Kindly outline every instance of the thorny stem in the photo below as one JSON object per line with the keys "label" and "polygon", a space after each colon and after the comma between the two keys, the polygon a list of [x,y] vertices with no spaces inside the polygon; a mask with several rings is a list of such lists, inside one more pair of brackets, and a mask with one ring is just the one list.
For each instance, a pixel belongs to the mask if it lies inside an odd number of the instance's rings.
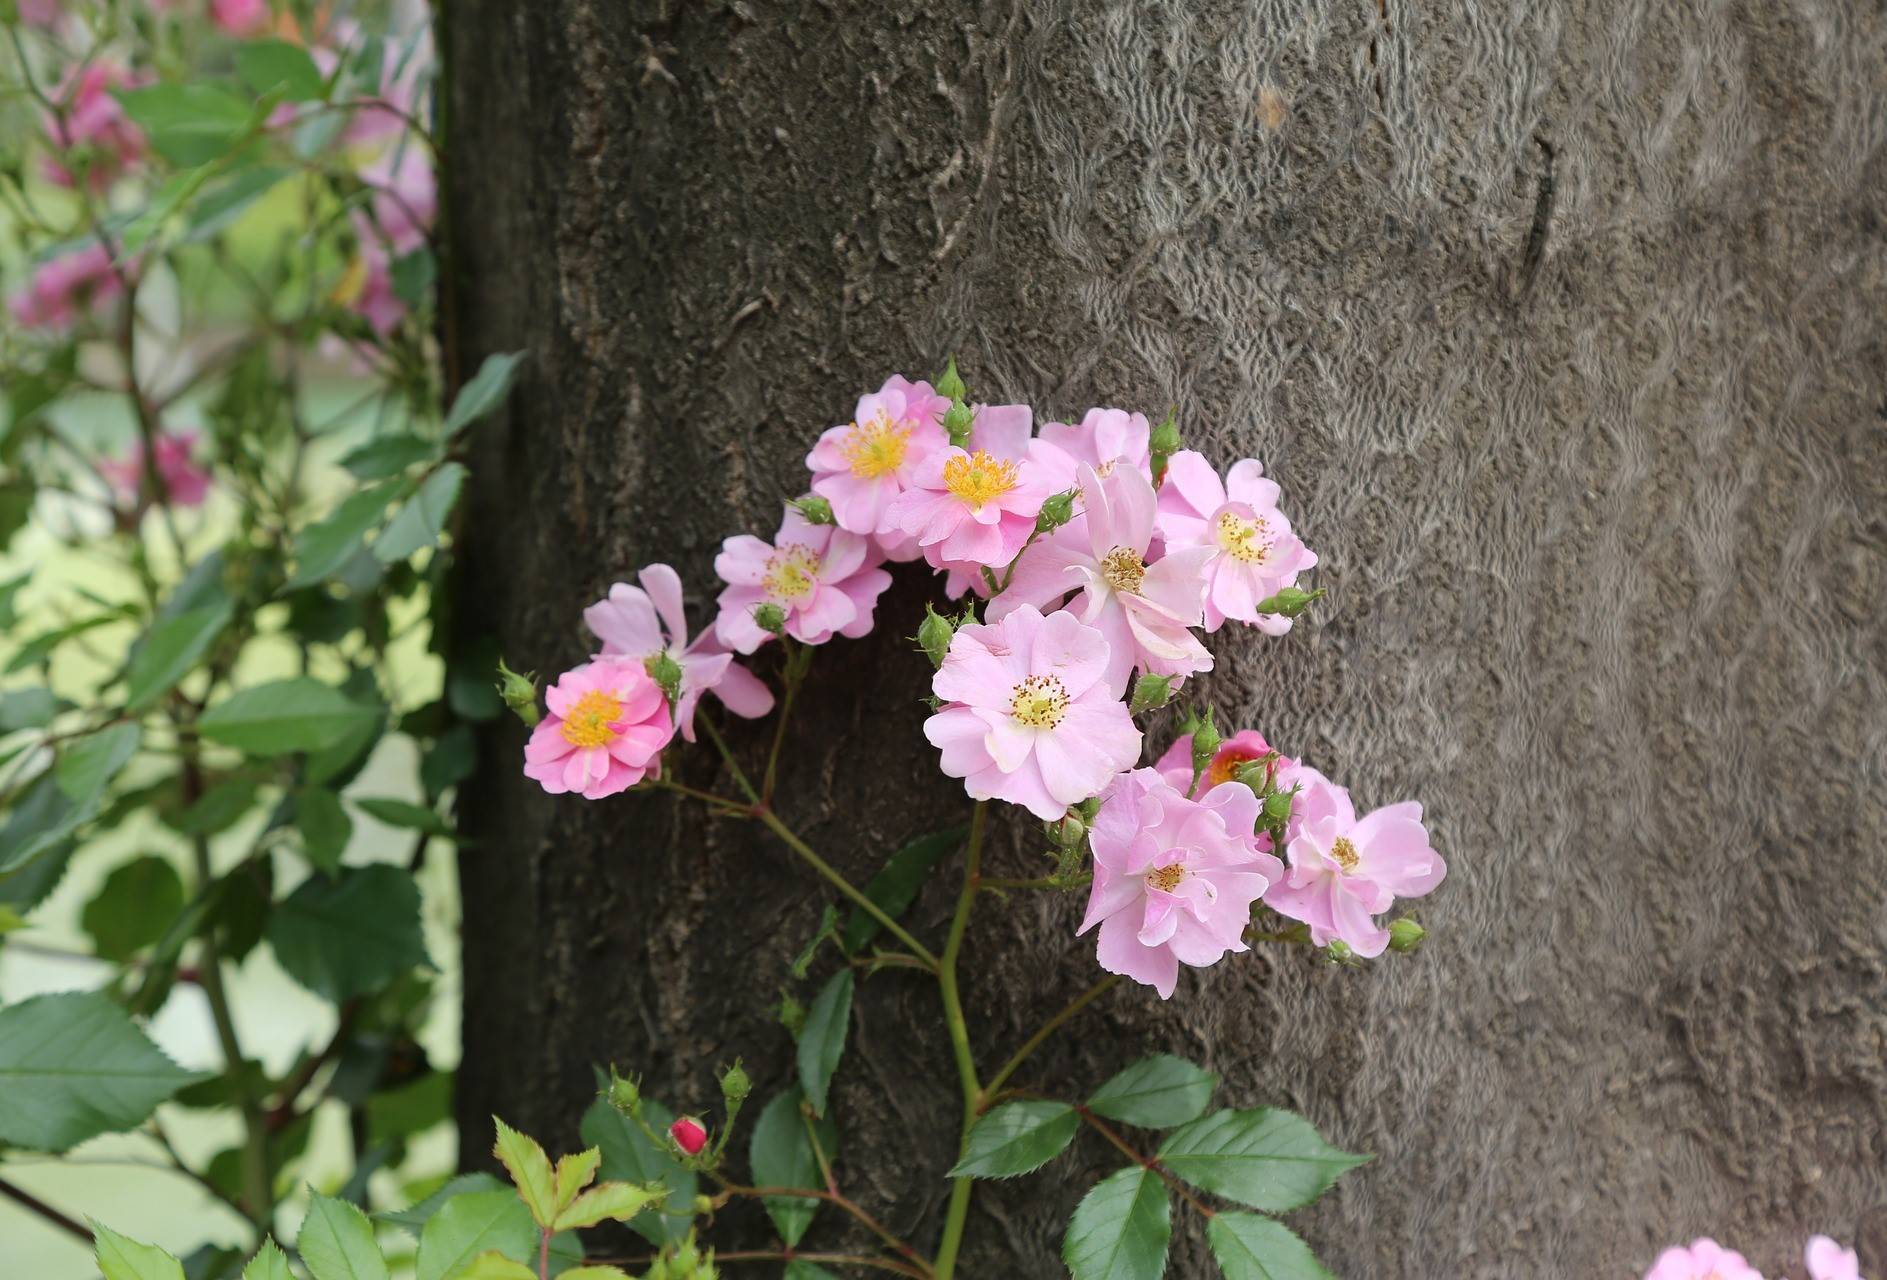
{"label": "thorny stem", "polygon": [[[957,976],[958,959],[978,890],[982,846],[987,818],[987,801],[975,805],[967,849],[962,886],[937,976],[945,1008],[946,1022],[958,1071],[963,1101],[960,1151],[967,1148],[968,1137],[977,1117],[982,1094],[969,1041]],[[937,1280],[950,1280],[963,1236],[974,1179],[967,1176],[954,1179],[936,1262]]]}
{"label": "thorny stem", "polygon": [[978,1109],[986,1108],[1001,1087],[1027,1059],[1063,1025],[1091,1003],[1120,983],[1119,975],[1109,975],[1092,985],[1041,1026],[990,1079],[983,1089]]}

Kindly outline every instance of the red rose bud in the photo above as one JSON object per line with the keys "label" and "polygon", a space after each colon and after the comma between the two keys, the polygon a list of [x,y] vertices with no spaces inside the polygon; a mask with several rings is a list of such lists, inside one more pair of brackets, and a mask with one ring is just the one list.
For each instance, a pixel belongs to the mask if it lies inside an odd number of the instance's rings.
{"label": "red rose bud", "polygon": [[680,1150],[687,1155],[692,1156],[699,1154],[706,1145],[708,1136],[706,1129],[697,1121],[690,1117],[684,1116],[676,1120],[669,1128],[669,1137]]}

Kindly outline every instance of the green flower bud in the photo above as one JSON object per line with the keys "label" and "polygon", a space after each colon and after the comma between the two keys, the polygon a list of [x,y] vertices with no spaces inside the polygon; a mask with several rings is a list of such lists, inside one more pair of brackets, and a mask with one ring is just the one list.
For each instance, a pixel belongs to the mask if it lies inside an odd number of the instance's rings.
{"label": "green flower bud", "polygon": [[1264,807],[1264,817],[1268,822],[1277,823],[1287,822],[1291,816],[1295,787],[1290,791],[1274,792],[1265,798]]}
{"label": "green flower bud", "polygon": [[1324,950],[1327,959],[1333,964],[1347,964],[1354,963],[1356,958],[1351,947],[1340,939],[1331,941]]}
{"label": "green flower bud", "polygon": [[645,669],[661,688],[672,705],[679,699],[682,674],[679,664],[664,650],[644,660]]}
{"label": "green flower bud", "polygon": [[1156,455],[1170,455],[1183,449],[1185,445],[1176,425],[1176,408],[1169,410],[1167,417],[1151,432],[1149,441],[1150,451]]}
{"label": "green flower bud", "polygon": [[1413,952],[1421,946],[1426,936],[1426,930],[1412,918],[1404,917],[1392,922],[1389,930],[1390,936],[1389,949],[1399,953]]}
{"label": "green flower bud", "polygon": [[722,1075],[720,1085],[724,1100],[731,1105],[737,1105],[752,1092],[752,1082],[737,1058],[737,1062]]}
{"label": "green flower bud", "polygon": [[1067,523],[1072,517],[1078,490],[1070,490],[1052,495],[1044,501],[1037,518],[1037,530],[1043,532],[1049,532]]}
{"label": "green flower bud", "polygon": [[1289,618],[1295,618],[1304,612],[1312,603],[1326,594],[1325,589],[1319,588],[1308,592],[1295,587],[1287,587],[1259,602],[1256,607],[1256,613],[1280,615]]}
{"label": "green flower bud", "polygon": [[974,417],[972,410],[962,399],[955,399],[943,416],[942,425],[948,434],[950,443],[957,447],[967,447],[968,440]]}
{"label": "green flower bud", "polygon": [[635,1077],[624,1077],[616,1075],[612,1067],[611,1080],[607,1093],[608,1100],[613,1107],[625,1115],[634,1115],[640,1104],[639,1084]]}
{"label": "green flower bud", "polygon": [[927,603],[925,617],[918,630],[916,638],[919,645],[931,660],[934,668],[941,666],[955,632],[955,627],[950,619],[938,613]]}
{"label": "green flower bud", "polygon": [[1212,710],[1208,708],[1201,716],[1195,719],[1192,729],[1192,742],[1191,751],[1194,774],[1204,773],[1222,743],[1222,737],[1215,724]]}
{"label": "green flower bud", "polygon": [[1137,715],[1166,706],[1171,697],[1172,676],[1144,674],[1135,681],[1130,702],[1130,714]]}
{"label": "green flower bud", "polygon": [[792,505],[808,523],[816,525],[833,525],[836,520],[829,501],[823,497],[816,495],[808,495],[792,501]]}
{"label": "green flower bud", "polygon": [[948,358],[946,369],[933,385],[937,394],[953,401],[967,400],[968,390],[959,374],[953,355]]}
{"label": "green flower bud", "polygon": [[497,668],[500,678],[496,687],[503,701],[523,722],[528,727],[535,727],[542,717],[537,704],[537,687],[533,673],[520,674],[508,668],[501,657]]}
{"label": "green flower bud", "polygon": [[761,629],[776,636],[783,636],[785,629],[785,612],[778,604],[764,603],[755,608],[753,615],[756,623]]}
{"label": "green flower bud", "polygon": [[691,1207],[694,1214],[705,1215],[713,1212],[714,1206],[713,1200],[706,1195],[696,1194]]}
{"label": "green flower bud", "polygon": [[1080,813],[1071,808],[1058,823],[1051,824],[1051,836],[1063,849],[1072,849],[1078,847],[1087,834],[1087,825]]}

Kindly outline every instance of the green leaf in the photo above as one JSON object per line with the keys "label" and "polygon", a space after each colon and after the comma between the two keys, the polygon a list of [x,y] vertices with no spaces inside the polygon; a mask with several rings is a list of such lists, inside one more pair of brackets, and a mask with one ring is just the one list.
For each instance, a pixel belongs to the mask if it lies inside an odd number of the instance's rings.
{"label": "green leaf", "polygon": [[75,805],[60,788],[54,771],[48,770],[37,778],[14,801],[4,828],[0,828],[0,877],[10,877],[24,870],[35,860],[58,849],[78,827],[92,816],[96,809],[95,801]]}
{"label": "green leaf", "polygon": [[389,1270],[375,1241],[371,1223],[361,1210],[345,1201],[316,1194],[312,1199],[297,1240],[297,1247],[314,1280],[389,1280]]}
{"label": "green leaf", "polygon": [[325,580],[340,571],[362,546],[366,534],[380,522],[389,504],[408,488],[406,480],[394,480],[355,493],[341,502],[326,517],[301,529],[295,540],[296,573],[285,583],[285,589],[292,590]]}
{"label": "green leaf", "polygon": [[508,1258],[494,1250],[479,1255],[464,1269],[457,1273],[452,1280],[539,1280],[535,1269]]}
{"label": "green leaf", "polygon": [[592,1146],[580,1152],[563,1156],[557,1161],[554,1172],[556,1205],[562,1210],[572,1204],[579,1193],[593,1181],[601,1158],[600,1148]]}
{"label": "green leaf", "polygon": [[557,1214],[553,1228],[560,1231],[590,1228],[606,1220],[627,1221],[651,1205],[662,1200],[666,1191],[659,1185],[648,1187],[613,1181],[603,1183],[580,1194]]}
{"label": "green leaf", "polygon": [[158,941],[185,904],[185,889],[175,866],[161,856],[145,855],[117,867],[83,909],[81,923],[99,956],[112,961],[125,961],[140,950]]}
{"label": "green leaf", "polygon": [[426,248],[422,247],[394,259],[389,272],[390,282],[396,295],[410,307],[417,308],[424,304],[437,279],[437,264],[433,254]]}
{"label": "green leaf", "polygon": [[240,1280],[294,1280],[285,1255],[271,1238],[265,1240],[262,1246],[245,1267]]}
{"label": "green leaf", "polygon": [[184,1273],[180,1263],[163,1250],[129,1239],[93,1221],[96,1260],[105,1280],[184,1280]]}
{"label": "green leaf", "polygon": [[1102,1116],[1145,1128],[1169,1128],[1197,1119],[1206,1109],[1217,1081],[1214,1075],[1176,1056],[1161,1054],[1142,1059],[1108,1080],[1089,1098],[1089,1109]]}
{"label": "green leaf", "polygon": [[306,676],[255,685],[224,698],[200,717],[196,726],[203,737],[255,756],[319,750],[337,744],[373,721],[377,711],[350,699],[335,688]]}
{"label": "green leaf", "polygon": [[400,1227],[416,1235],[422,1234],[425,1225],[444,1205],[456,1197],[473,1193],[498,1191],[515,1200],[515,1195],[502,1181],[487,1173],[481,1172],[454,1176],[422,1200],[401,1210],[383,1212],[375,1215],[379,1221]]}
{"label": "green leaf", "polygon": [[369,1097],[366,1104],[368,1124],[368,1148],[399,1142],[444,1122],[451,1114],[453,1076],[451,1072],[431,1071],[411,1083],[395,1088],[383,1088]]}
{"label": "green leaf", "polygon": [[464,1267],[482,1252],[495,1251],[517,1260],[534,1254],[541,1239],[531,1214],[514,1191],[507,1189],[455,1196],[449,1200],[423,1225],[416,1263],[416,1280],[445,1280]]}
{"label": "green leaf", "polygon": [[251,103],[212,83],[156,84],[147,87],[114,91],[129,117],[142,128],[154,148],[169,161],[183,167],[199,166],[221,157],[248,129],[254,114]]}
{"label": "green leaf", "polygon": [[1150,1170],[1136,1166],[1120,1170],[1093,1187],[1074,1211],[1063,1246],[1063,1258],[1075,1280],[1156,1280],[1164,1274],[1166,1254],[1171,1235],[1170,1207],[1164,1183]]}
{"label": "green leaf", "polygon": [[612,1265],[590,1265],[574,1268],[561,1274],[567,1280],[630,1280],[626,1273]]}
{"label": "green leaf", "polygon": [[294,804],[294,822],[302,837],[303,851],[309,862],[324,871],[332,872],[338,869],[352,834],[353,824],[338,796],[330,790],[318,787],[309,787],[296,792]]}
{"label": "green leaf", "polygon": [[233,776],[213,784],[193,803],[179,813],[164,817],[167,824],[182,834],[208,836],[218,834],[230,828],[253,808],[260,785],[254,777]]}
{"label": "green leaf", "polygon": [[0,692],[0,736],[30,728],[43,728],[62,710],[68,709],[70,705],[44,686],[28,686]]}
{"label": "green leaf", "polygon": [[392,798],[358,798],[354,800],[356,806],[373,818],[388,825],[448,837],[453,836],[453,830],[443,817],[431,808]]}
{"label": "green leaf", "polygon": [[425,479],[418,491],[396,514],[372,545],[372,553],[381,563],[390,564],[404,561],[420,550],[435,545],[458,498],[467,470],[459,463],[447,462]]}
{"label": "green leaf", "polygon": [[795,1259],[788,1262],[784,1272],[784,1280],[838,1280],[834,1273],[802,1259]]}
{"label": "green leaf", "polygon": [[1370,1159],[1330,1147],[1306,1120],[1288,1111],[1270,1108],[1245,1110],[1220,1110],[1171,1133],[1157,1153],[1168,1170],[1198,1187],[1257,1209],[1274,1213],[1290,1211],[1312,1202],[1326,1191],[1340,1175]]}
{"label": "green leaf", "polygon": [[235,58],[238,75],[254,93],[262,94],[278,88],[282,88],[281,100],[291,102],[319,101],[324,95],[324,78],[306,49],[299,45],[278,39],[263,39],[244,42],[236,47]]}
{"label": "green leaf", "polygon": [[422,758],[420,776],[428,797],[436,799],[447,789],[464,781],[471,776],[476,766],[476,739],[469,725],[457,724],[444,731]]}
{"label": "green leaf", "polygon": [[1281,1223],[1252,1214],[1221,1211],[1207,1223],[1207,1238],[1226,1280],[1335,1280],[1303,1241]]}
{"label": "green leaf", "polygon": [[[864,893],[888,915],[896,919],[911,905],[932,869],[945,857],[961,845],[968,829],[960,826],[944,831],[919,837],[899,849],[865,887]],[[881,929],[880,922],[855,906],[844,927],[842,945],[847,952],[859,952]]]}
{"label": "green leaf", "polygon": [[102,994],[73,992],[36,997],[0,1009],[0,1142],[57,1153],[100,1133],[125,1131],[141,1124],[162,1101],[196,1078],[166,1057],[115,1003]]}
{"label": "green leaf", "polygon": [[[820,1189],[825,1186],[800,1108],[804,1097],[798,1087],[792,1087],[772,1099],[762,1111],[750,1138],[750,1161],[756,1185]],[[787,1246],[796,1246],[811,1223],[819,1202],[811,1199],[778,1197],[764,1200],[766,1210]],[[828,1161],[836,1157],[837,1132],[828,1118],[816,1122],[819,1141]]]}
{"label": "green leaf", "polygon": [[495,1116],[496,1139],[493,1153],[507,1169],[519,1194],[538,1226],[548,1229],[555,1220],[557,1209],[555,1176],[548,1158],[535,1140],[509,1127]]}
{"label": "green leaf", "polygon": [[[19,617],[17,602],[18,593],[27,585],[31,575],[29,571],[0,583],[0,631],[10,631],[17,624]],[[19,411],[16,406],[13,411],[17,419]]]}
{"label": "green leaf", "polygon": [[169,691],[202,660],[232,618],[234,605],[226,601],[182,613],[153,625],[130,663],[127,676],[127,712],[138,713],[151,705]]}
{"label": "green leaf", "polygon": [[797,1063],[800,1082],[817,1115],[824,1115],[827,1107],[829,1085],[842,1056],[848,1032],[855,974],[848,968],[834,975],[824,986],[809,1009],[806,1022],[798,1040]]}
{"label": "green leaf", "polygon": [[[670,1191],[660,1212],[651,1207],[630,1220],[629,1226],[657,1247],[686,1236],[697,1184],[696,1174],[684,1168],[669,1149],[652,1144],[640,1128],[621,1114],[600,1096],[583,1115],[580,1132],[583,1141],[600,1149],[602,1157],[600,1169],[603,1178],[641,1183],[662,1182]],[[660,1102],[644,1098],[641,1105],[643,1119],[658,1133],[666,1131],[676,1116]]]}
{"label": "green leaf", "polygon": [[509,392],[525,352],[489,355],[474,376],[461,387],[445,420],[444,430],[448,438],[498,407]]}
{"label": "green leaf", "polygon": [[419,914],[420,894],[412,876],[402,868],[385,864],[345,869],[337,880],[318,873],[308,878],[273,911],[266,933],[278,960],[291,977],[316,994],[336,1003],[380,989],[416,966],[427,963]]}
{"label": "green leaf", "polygon": [[1081,1119],[1073,1107],[1062,1102],[1029,1100],[1004,1104],[981,1116],[969,1133],[964,1156],[950,1172],[949,1177],[1007,1178],[1031,1172],[1061,1153],[1072,1141]]}
{"label": "green leaf", "polygon": [[410,433],[397,433],[380,436],[354,449],[341,460],[341,465],[359,480],[379,480],[399,475],[413,465],[436,458],[440,449],[436,443]]}
{"label": "green leaf", "polygon": [[188,242],[200,242],[211,238],[235,223],[248,209],[295,171],[287,168],[256,165],[243,168],[211,187],[195,204],[188,216],[188,230],[184,238]]}
{"label": "green leaf", "polygon": [[118,722],[78,740],[60,755],[55,767],[55,775],[61,791],[73,802],[81,805],[96,801],[106,786],[129,761],[141,742],[141,729],[135,724]]}

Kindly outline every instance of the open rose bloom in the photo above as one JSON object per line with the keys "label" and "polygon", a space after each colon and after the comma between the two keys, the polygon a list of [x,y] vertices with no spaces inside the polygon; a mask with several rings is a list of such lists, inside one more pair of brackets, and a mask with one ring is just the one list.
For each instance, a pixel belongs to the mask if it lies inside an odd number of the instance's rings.
{"label": "open rose bloom", "polygon": [[592,800],[615,794],[659,772],[659,754],[675,733],[664,693],[641,663],[605,658],[571,669],[545,692],[548,714],[536,725],[525,748],[525,773],[552,794],[575,793]]}
{"label": "open rose bloom", "polygon": [[829,501],[838,527],[849,532],[900,540],[898,528],[890,521],[890,505],[912,485],[920,467],[949,442],[940,420],[950,404],[925,382],[912,382],[893,374],[878,391],[859,398],[852,423],[824,431],[805,460],[812,473],[811,491]]}
{"label": "open rose bloom", "polygon": [[1709,1238],[1699,1238],[1687,1247],[1673,1247],[1663,1252],[1645,1274],[1644,1280],[1764,1280],[1761,1275],[1740,1253],[1724,1248]]}
{"label": "open rose bloom", "polygon": [[1805,1250],[1805,1263],[1809,1280],[1862,1280],[1858,1256],[1854,1250],[1845,1248],[1829,1237],[1817,1235],[1810,1239]]}
{"label": "open rose bloom", "polygon": [[728,586],[720,595],[715,629],[721,643],[736,652],[750,655],[772,637],[756,620],[756,610],[771,605],[783,612],[786,634],[808,645],[824,644],[836,634],[856,639],[870,632],[877,599],[890,584],[890,574],[879,566],[881,554],[870,538],[827,525],[811,525],[790,507],[772,544],[747,534],[727,539],[715,561],[715,571]]}
{"label": "open rose bloom", "polygon": [[1169,551],[1200,548],[1207,552],[1200,571],[1205,580],[1204,619],[1207,632],[1217,631],[1228,618],[1255,626],[1272,635],[1289,631],[1293,620],[1282,615],[1257,613],[1256,605],[1283,588],[1296,585],[1298,575],[1317,564],[1317,557],[1292,533],[1291,526],[1277,506],[1279,486],[1262,475],[1262,465],[1248,458],[1234,464],[1224,481],[1199,453],[1184,450],[1172,456],[1159,496],[1158,529]]}

